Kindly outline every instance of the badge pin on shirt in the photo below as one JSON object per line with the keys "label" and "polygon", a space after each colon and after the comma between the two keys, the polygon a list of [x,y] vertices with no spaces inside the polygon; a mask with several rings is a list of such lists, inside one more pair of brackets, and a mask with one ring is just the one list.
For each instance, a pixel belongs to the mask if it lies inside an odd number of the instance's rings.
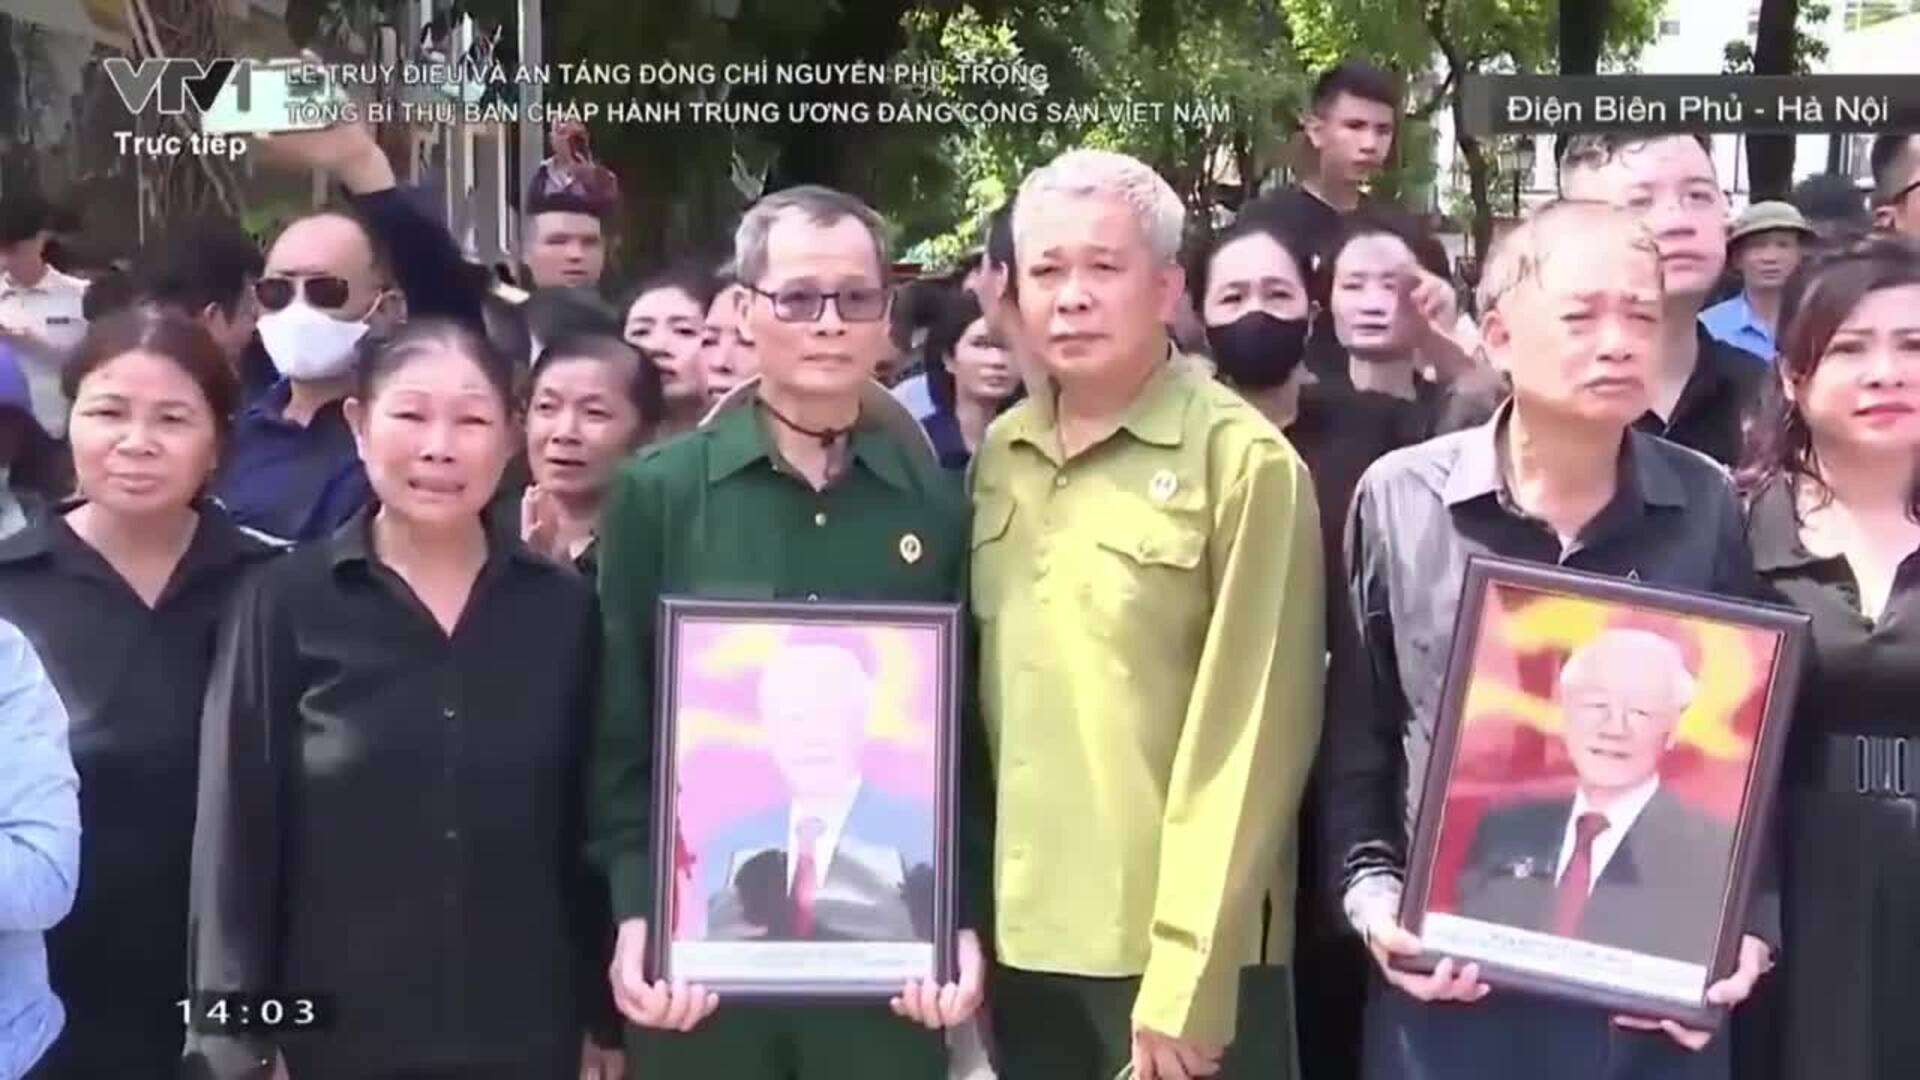
{"label": "badge pin on shirt", "polygon": [[920,540],[914,533],[906,533],[900,538],[898,551],[903,561],[910,565],[917,563],[923,554],[923,548]]}
{"label": "badge pin on shirt", "polygon": [[1149,494],[1155,503],[1164,503],[1171,499],[1178,487],[1178,480],[1171,471],[1163,469],[1155,473],[1149,484]]}

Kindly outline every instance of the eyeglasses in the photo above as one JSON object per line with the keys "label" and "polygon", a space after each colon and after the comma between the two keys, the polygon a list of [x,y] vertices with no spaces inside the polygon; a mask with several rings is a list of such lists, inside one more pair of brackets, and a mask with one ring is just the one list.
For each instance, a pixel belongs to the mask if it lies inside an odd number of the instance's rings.
{"label": "eyeglasses", "polygon": [[890,292],[884,287],[860,286],[829,292],[823,292],[809,287],[797,286],[770,291],[746,284],[748,290],[771,301],[776,318],[784,322],[813,322],[822,317],[827,301],[832,300],[841,319],[850,322],[874,322],[885,316],[890,302]]}
{"label": "eyeglasses", "polygon": [[303,293],[307,301],[312,307],[322,310],[336,310],[346,305],[350,292],[349,282],[342,278],[328,274],[302,278],[278,277],[264,277],[255,282],[254,289],[256,298],[263,309],[270,312],[282,310],[292,302],[296,295]]}
{"label": "eyeglasses", "polygon": [[1885,199],[1880,201],[1878,205],[1887,207],[1896,206],[1904,201],[1908,195],[1920,187],[1920,178],[1917,178],[1895,192]]}

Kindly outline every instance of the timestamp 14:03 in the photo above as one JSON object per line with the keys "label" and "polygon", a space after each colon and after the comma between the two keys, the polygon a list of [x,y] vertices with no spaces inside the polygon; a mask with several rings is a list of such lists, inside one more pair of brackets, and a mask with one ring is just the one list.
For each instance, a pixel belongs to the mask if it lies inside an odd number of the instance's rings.
{"label": "timestamp 14:03", "polygon": [[326,995],[267,995],[224,993],[207,993],[174,1001],[184,1026],[206,1033],[219,1034],[254,1032],[323,1030],[331,1026],[333,1010]]}

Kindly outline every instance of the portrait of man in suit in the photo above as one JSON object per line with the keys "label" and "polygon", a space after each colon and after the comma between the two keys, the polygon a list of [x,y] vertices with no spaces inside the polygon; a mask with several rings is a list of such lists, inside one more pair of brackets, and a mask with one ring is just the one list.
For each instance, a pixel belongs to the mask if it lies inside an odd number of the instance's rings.
{"label": "portrait of man in suit", "polygon": [[757,697],[759,718],[786,789],[786,802],[721,831],[700,853],[702,894],[708,898],[707,940],[812,941],[932,941],[934,831],[929,807],[882,792],[862,775],[862,757],[874,694],[873,677],[852,650],[833,644],[805,644],[783,647],[762,670]]}
{"label": "portrait of man in suit", "polygon": [[1693,963],[1706,963],[1713,950],[1731,856],[1732,829],[1689,805],[1661,785],[1660,762],[1674,744],[1680,719],[1695,697],[1696,681],[1679,647],[1657,632],[1617,628],[1600,633],[1572,653],[1562,667],[1555,690],[1568,755],[1578,780],[1573,795],[1490,809],[1478,826],[1459,880],[1459,915]]}

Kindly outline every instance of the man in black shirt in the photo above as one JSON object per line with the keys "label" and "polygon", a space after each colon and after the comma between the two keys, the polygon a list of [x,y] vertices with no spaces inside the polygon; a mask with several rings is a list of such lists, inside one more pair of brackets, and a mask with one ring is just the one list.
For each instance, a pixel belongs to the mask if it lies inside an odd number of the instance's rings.
{"label": "man in black shirt", "polygon": [[[1338,239],[1346,216],[1373,202],[1363,192],[1385,165],[1392,149],[1401,96],[1396,77],[1365,61],[1347,60],[1318,77],[1307,112],[1302,118],[1303,132],[1314,153],[1312,169],[1304,171],[1298,184],[1246,204],[1242,215],[1269,215],[1287,222],[1290,229],[1304,240],[1308,278],[1324,280],[1324,260]],[[1347,358],[1333,334],[1324,287],[1315,297],[1323,307],[1308,339],[1307,368],[1319,380],[1345,384]],[[1451,332],[1458,317],[1457,296],[1444,274],[1445,260],[1441,252],[1438,267],[1423,265],[1415,295],[1416,303],[1435,325]],[[1456,356],[1430,358],[1451,371]]]}
{"label": "man in black shirt", "polygon": [[1697,318],[1725,266],[1729,210],[1704,138],[1685,135],[1627,138],[1611,135],[1582,135],[1570,141],[1560,164],[1560,186],[1567,198],[1607,202],[1633,213],[1652,235],[1659,250],[1664,303],[1663,335],[1653,377],[1651,407],[1635,426],[1695,449],[1730,467],[1742,458],[1745,423],[1769,368],[1749,354],[1712,336]]}

